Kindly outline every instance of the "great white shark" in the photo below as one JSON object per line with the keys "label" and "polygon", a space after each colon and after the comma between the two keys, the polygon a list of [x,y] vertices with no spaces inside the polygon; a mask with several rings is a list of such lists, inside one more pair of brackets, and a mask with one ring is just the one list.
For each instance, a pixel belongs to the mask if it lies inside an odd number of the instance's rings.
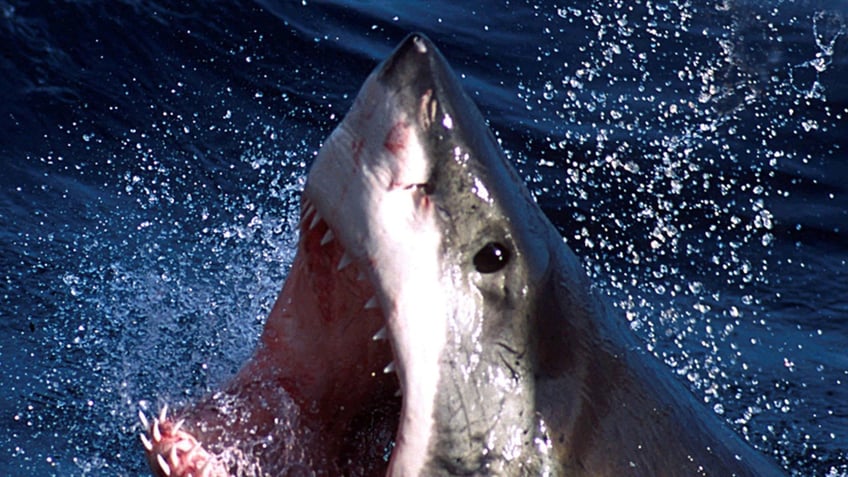
{"label": "great white shark", "polygon": [[488,476],[761,476],[784,475],[772,460],[752,448],[701,405],[662,365],[642,350],[620,317],[604,304],[575,257],[519,179],[482,116],[435,45],[422,34],[412,34],[367,78],[347,115],[322,146],[303,190],[300,238],[295,260],[250,361],[220,390],[169,416],[166,407],[155,418],[140,414],[145,433],[141,436],[153,473],[158,476]]}

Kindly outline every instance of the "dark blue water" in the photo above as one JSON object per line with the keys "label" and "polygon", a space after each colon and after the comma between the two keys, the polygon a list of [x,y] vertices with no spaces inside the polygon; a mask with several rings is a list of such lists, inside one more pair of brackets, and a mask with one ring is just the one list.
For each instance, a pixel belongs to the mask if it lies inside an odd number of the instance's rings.
{"label": "dark blue water", "polygon": [[292,258],[299,192],[308,167],[322,141],[344,113],[367,72],[410,30],[424,31],[443,49],[538,199],[597,282],[643,342],[714,413],[796,475],[848,475],[848,129],[848,2],[691,1],[493,2],[472,9],[459,2],[396,2],[391,6],[360,2],[0,1],[0,429],[0,475],[145,475],[135,416],[137,409],[190,400],[228,377],[248,355]]}

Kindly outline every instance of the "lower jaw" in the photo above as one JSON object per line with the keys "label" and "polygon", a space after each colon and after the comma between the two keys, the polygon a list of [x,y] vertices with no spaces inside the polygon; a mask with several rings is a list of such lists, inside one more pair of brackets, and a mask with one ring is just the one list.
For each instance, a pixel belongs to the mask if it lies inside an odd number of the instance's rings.
{"label": "lower jaw", "polygon": [[232,475],[302,475],[297,471],[303,471],[305,475],[382,477],[386,475],[394,446],[401,400],[393,395],[375,399],[351,415],[346,423],[327,421],[321,416],[311,414],[293,400],[282,389],[264,390],[264,384],[245,388],[241,382],[237,391],[229,387],[224,391],[209,396],[192,409],[181,412],[178,417],[186,419],[186,426],[206,450],[217,456]]}
{"label": "lower jaw", "polygon": [[[231,475],[263,475],[386,476],[394,447],[402,406],[397,376],[383,371],[392,360],[392,350],[385,336],[383,312],[373,306],[374,289],[353,262],[342,267],[344,251],[338,241],[328,240],[329,226],[320,220],[302,226],[298,252],[286,282],[268,318],[258,346],[252,357],[223,388],[168,419],[171,428],[180,418],[185,420],[184,431],[194,437],[206,452]],[[158,452],[164,447],[153,431],[150,436],[157,444],[148,454],[154,471],[166,469],[159,463],[170,454]]]}

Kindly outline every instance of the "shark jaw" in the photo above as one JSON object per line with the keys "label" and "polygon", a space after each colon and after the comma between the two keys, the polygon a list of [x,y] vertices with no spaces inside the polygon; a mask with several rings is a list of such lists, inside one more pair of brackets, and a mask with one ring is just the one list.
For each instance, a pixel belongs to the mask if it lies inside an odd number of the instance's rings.
{"label": "shark jaw", "polygon": [[433,166],[420,134],[420,122],[433,123],[437,108],[431,91],[425,91],[416,109],[403,102],[409,97],[385,83],[393,61],[416,61],[415,55],[432,55],[432,45],[422,37],[412,37],[365,82],[349,113],[323,146],[311,170],[304,193],[305,210],[329,224],[330,233],[345,249],[340,268],[349,262],[375,290],[370,306],[380,306],[386,325],[374,335],[375,339],[387,337],[395,359],[384,369],[397,372],[403,401],[389,475],[418,475],[423,468],[434,426],[433,415],[439,376],[439,358],[445,345],[449,294],[442,279],[441,234],[437,206],[430,197],[430,179]]}

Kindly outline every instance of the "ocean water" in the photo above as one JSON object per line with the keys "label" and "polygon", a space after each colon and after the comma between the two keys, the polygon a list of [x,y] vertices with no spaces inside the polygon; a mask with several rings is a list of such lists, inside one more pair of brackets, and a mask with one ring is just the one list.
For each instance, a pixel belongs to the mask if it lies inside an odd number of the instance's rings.
{"label": "ocean water", "polygon": [[137,410],[189,401],[227,378],[249,354],[293,256],[299,197],[307,169],[322,141],[345,112],[366,75],[410,30],[428,33],[452,63],[536,197],[640,341],[714,413],[794,475],[848,475],[848,41],[847,1],[671,0],[491,1],[472,8],[460,2],[267,1],[193,2],[124,0],[0,1],[0,443],[0,475],[147,476],[138,437]]}

